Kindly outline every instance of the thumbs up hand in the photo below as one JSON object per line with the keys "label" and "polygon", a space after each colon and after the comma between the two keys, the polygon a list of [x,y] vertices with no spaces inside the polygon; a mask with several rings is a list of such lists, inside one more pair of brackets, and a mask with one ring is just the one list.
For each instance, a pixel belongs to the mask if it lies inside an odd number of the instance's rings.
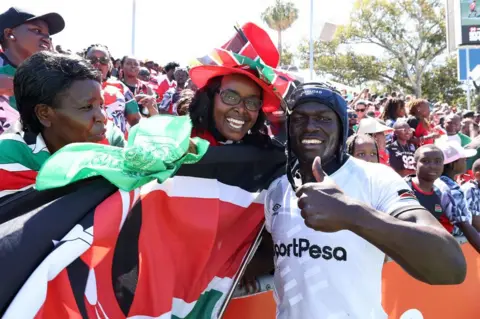
{"label": "thumbs up hand", "polygon": [[298,206],[301,211],[301,215],[304,219],[307,227],[324,232],[334,232],[349,228],[353,221],[354,213],[348,206],[353,200],[347,197],[332,180],[330,180],[322,169],[320,157],[316,157],[312,166],[312,172],[317,182],[304,184],[297,190],[296,195],[298,198]]}

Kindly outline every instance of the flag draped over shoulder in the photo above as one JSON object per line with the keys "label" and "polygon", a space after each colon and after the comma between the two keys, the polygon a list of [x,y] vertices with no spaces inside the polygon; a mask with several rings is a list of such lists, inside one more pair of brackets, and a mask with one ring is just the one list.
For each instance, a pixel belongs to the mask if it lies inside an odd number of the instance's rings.
{"label": "flag draped over shoulder", "polygon": [[[0,294],[0,307],[6,318],[216,318],[244,258],[263,222],[263,195],[270,182],[283,171],[284,159],[282,150],[264,149],[243,145],[210,147],[199,163],[181,166],[174,176],[161,183],[155,180],[129,191],[121,190],[102,177],[84,180],[64,187],[42,191],[31,190],[24,201],[20,192],[1,205],[17,215],[0,225],[0,279],[4,284]],[[34,201],[42,206],[25,207]]]}

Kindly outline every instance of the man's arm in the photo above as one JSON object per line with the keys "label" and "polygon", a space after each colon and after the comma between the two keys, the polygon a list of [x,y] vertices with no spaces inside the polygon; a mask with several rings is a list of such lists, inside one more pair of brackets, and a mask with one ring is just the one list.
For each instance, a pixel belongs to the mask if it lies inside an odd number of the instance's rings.
{"label": "man's arm", "polygon": [[478,232],[480,232],[480,216],[473,216],[472,220],[472,224],[477,231]]}
{"label": "man's arm", "polygon": [[456,240],[445,230],[431,214],[422,207],[413,207],[397,213],[397,218],[374,209],[364,203],[357,203],[354,210],[359,213],[356,222],[352,225],[351,230],[377,247],[388,255],[413,277],[421,281],[431,284],[458,284],[464,281],[466,274],[466,262],[460,247]]}
{"label": "man's arm", "polygon": [[480,234],[475,228],[473,225],[467,222],[463,222],[461,223],[457,223],[456,225],[462,232],[468,241],[477,252],[480,253]]}
{"label": "man's arm", "polygon": [[420,205],[404,180],[400,177],[390,168],[383,165],[366,163],[368,174],[374,177],[363,187],[369,187],[372,198],[368,204],[345,195],[331,179],[325,179],[325,173],[321,167],[321,161],[318,156],[313,164],[312,171],[317,183],[309,183],[305,184],[297,190],[298,204],[307,227],[324,232],[333,232],[345,229],[353,232],[365,239],[391,257],[414,277],[424,282],[432,284],[457,284],[464,281],[466,274],[466,262],[458,243],[439,223],[427,210]]}

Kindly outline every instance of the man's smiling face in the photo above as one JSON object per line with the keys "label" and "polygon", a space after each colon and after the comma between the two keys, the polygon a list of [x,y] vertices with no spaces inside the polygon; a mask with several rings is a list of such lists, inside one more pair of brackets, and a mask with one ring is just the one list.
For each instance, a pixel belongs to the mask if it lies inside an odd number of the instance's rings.
{"label": "man's smiling face", "polygon": [[335,155],[339,147],[342,129],[341,123],[336,113],[329,106],[316,102],[306,102],[295,107],[291,115],[289,131],[290,131],[290,141],[292,150],[300,162],[313,162],[316,156],[320,156],[323,164],[330,161]]}

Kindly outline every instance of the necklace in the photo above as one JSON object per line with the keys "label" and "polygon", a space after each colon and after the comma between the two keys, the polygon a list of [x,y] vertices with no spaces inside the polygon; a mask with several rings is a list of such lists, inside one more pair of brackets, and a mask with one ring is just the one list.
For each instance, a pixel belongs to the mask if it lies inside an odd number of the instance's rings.
{"label": "necklace", "polygon": [[399,147],[401,152],[404,153],[406,152],[410,152],[410,148],[408,142],[407,142],[405,146],[401,145],[397,140],[397,143]]}

